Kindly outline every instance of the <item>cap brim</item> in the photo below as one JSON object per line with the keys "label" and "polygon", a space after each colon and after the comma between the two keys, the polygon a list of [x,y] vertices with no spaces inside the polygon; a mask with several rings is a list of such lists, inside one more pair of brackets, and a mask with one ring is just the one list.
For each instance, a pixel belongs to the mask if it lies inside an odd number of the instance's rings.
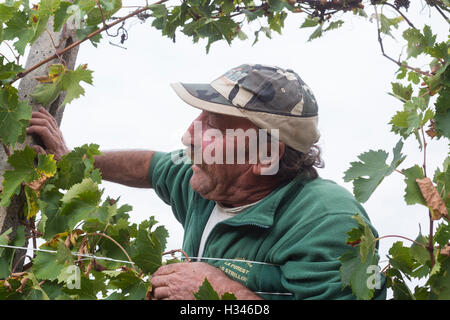
{"label": "cap brim", "polygon": [[188,104],[199,109],[215,113],[223,114],[247,118],[241,111],[209,84],[196,84],[176,83],[172,83],[171,86],[181,99]]}

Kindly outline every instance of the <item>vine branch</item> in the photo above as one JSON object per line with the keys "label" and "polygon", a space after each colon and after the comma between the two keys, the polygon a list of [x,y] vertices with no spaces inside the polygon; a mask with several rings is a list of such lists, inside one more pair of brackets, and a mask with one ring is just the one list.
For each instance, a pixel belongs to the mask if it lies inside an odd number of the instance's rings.
{"label": "vine branch", "polygon": [[[121,18],[116,20],[108,25],[104,25],[103,27],[96,30],[91,33],[84,38],[75,42],[61,50],[56,52],[56,53],[26,70],[17,74],[16,78],[15,78],[9,83],[11,84],[20,79],[24,77],[31,72],[43,65],[53,60],[54,59],[58,58],[58,55],[62,55],[68,51],[78,46],[85,41],[90,39],[113,26],[126,20],[145,11],[149,9],[147,6],[136,10],[125,16]],[[169,0],[161,0],[153,3],[153,5],[157,4],[161,4]]]}
{"label": "vine branch", "polygon": [[418,68],[415,68],[396,60],[385,53],[384,48],[383,41],[381,36],[381,32],[378,13],[375,5],[374,4],[376,18],[377,30],[378,40],[382,54],[385,57],[400,67],[409,69],[415,72],[429,77],[431,74]]}
{"label": "vine branch", "polygon": [[395,10],[396,10],[397,14],[398,12],[408,24],[408,25],[414,29],[417,29],[411,22],[400,10],[400,9],[390,3],[386,2],[382,4],[387,5],[391,7]]}

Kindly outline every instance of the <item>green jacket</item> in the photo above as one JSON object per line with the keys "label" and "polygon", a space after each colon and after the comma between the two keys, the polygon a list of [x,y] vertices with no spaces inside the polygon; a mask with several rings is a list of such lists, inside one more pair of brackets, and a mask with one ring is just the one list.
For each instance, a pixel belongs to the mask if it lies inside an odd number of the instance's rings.
{"label": "green jacket", "polygon": [[[343,290],[339,272],[340,264],[339,257],[349,248],[346,244],[347,232],[358,225],[351,217],[358,212],[369,222],[369,218],[363,208],[347,190],[331,181],[318,178],[313,180],[296,178],[288,184],[281,186],[255,205],[217,225],[211,232],[206,242],[203,256],[207,262],[221,269],[231,278],[242,283],[251,290],[266,299],[355,299],[348,287]],[[149,179],[157,195],[165,202],[170,205],[175,216],[184,228],[183,250],[192,258],[197,255],[203,230],[213,209],[215,202],[203,198],[190,187],[192,172],[191,166],[187,164],[174,164],[171,158],[171,153],[157,153],[153,155],[149,171]],[[375,292],[375,298],[384,300],[386,295],[385,280],[382,276],[382,289]],[[371,228],[377,238],[376,230]]]}

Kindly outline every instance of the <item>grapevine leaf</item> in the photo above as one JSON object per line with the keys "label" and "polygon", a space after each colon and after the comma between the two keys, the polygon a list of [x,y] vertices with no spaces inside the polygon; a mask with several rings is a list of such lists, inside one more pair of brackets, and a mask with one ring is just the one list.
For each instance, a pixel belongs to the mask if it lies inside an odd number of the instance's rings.
{"label": "grapevine leaf", "polygon": [[353,180],[353,191],[357,200],[361,202],[367,201],[376,188],[382,181],[385,177],[389,175],[399,166],[406,156],[402,155],[401,152],[403,145],[402,141],[400,139],[393,150],[393,158],[390,165],[386,164],[386,160],[388,156],[386,152],[381,150],[375,151],[371,150],[360,155],[358,157],[361,161],[351,163],[351,167],[345,172],[344,181],[348,182]]}
{"label": "grapevine leaf", "polygon": [[357,221],[359,227],[362,231],[362,233],[360,239],[360,245],[359,243],[360,249],[361,261],[364,262],[368,256],[374,255],[375,251],[375,247],[376,241],[374,236],[368,224],[363,220],[362,216],[358,215],[356,215],[352,217],[352,218]]}
{"label": "grapevine leaf", "polygon": [[351,245],[353,247],[344,253],[339,259],[341,262],[341,266],[340,271],[343,287],[350,286],[355,296],[359,299],[370,299],[373,297],[374,289],[367,285],[369,275],[367,271],[369,266],[378,264],[378,257],[375,250],[376,240],[367,222],[365,222],[362,216],[358,214],[351,217],[357,222],[358,226],[347,232],[348,237],[346,243]]}
{"label": "grapevine leaf", "polygon": [[303,24],[299,27],[301,28],[316,27],[320,22],[320,21],[319,17],[313,17],[309,16],[304,20]]}
{"label": "grapevine leaf", "polygon": [[[56,280],[58,276],[64,268],[64,264],[61,264],[56,261],[54,253],[40,251],[36,253],[36,256],[33,260],[33,265],[32,270],[33,272],[39,280]],[[53,247],[41,247],[41,249],[53,250]]]}
{"label": "grapevine leaf", "polygon": [[89,178],[85,178],[82,182],[71,187],[66,193],[61,200],[63,204],[61,210],[60,214],[68,216],[67,224],[71,230],[79,221],[89,218],[91,214],[95,212],[101,199],[102,191],[99,190],[98,185]]}
{"label": "grapevine leaf", "polygon": [[63,292],[68,295],[73,299],[86,300],[98,300],[98,294],[100,293],[104,294],[106,286],[104,282],[103,275],[98,272],[93,271],[91,274],[94,277],[87,277],[81,274],[80,279],[80,283],[79,290],[76,286],[72,289],[65,287],[63,288]]}
{"label": "grapevine leaf", "polygon": [[314,39],[321,37],[323,33],[323,24],[321,23],[313,32],[309,37],[307,41],[309,42],[313,40]]}
{"label": "grapevine leaf", "polygon": [[392,289],[394,298],[396,300],[413,300],[414,298],[412,293],[409,288],[406,284],[400,271],[394,268],[389,268],[386,272],[386,283],[387,287]]}
{"label": "grapevine leaf", "polygon": [[408,74],[408,81],[410,81],[417,85],[419,84],[420,80],[419,74],[418,73],[414,71],[410,71]]}
{"label": "grapevine leaf", "polygon": [[[91,173],[90,169],[93,169],[94,155],[100,155],[99,146],[95,144],[86,144],[80,147],[76,147],[69,153],[63,156],[57,165],[58,167],[58,173],[53,183],[58,187],[64,189],[69,189],[73,185],[82,181],[84,177],[89,177]],[[100,183],[100,181],[93,179],[95,182]]]}
{"label": "grapevine leaf", "polygon": [[16,12],[20,5],[20,2],[18,1],[10,3],[1,3],[0,6],[0,22],[6,22],[13,17],[14,13]]}
{"label": "grapevine leaf", "polygon": [[397,29],[399,24],[403,19],[401,16],[393,18],[389,18],[384,15],[385,14],[380,14],[379,16],[380,28],[380,32],[388,35],[394,38],[391,32],[391,27]]}
{"label": "grapevine leaf", "polygon": [[41,82],[43,82],[36,87],[31,95],[36,102],[44,105],[48,105],[55,101],[59,95],[61,91],[66,91],[66,95],[64,100],[61,105],[61,107],[82,95],[84,95],[85,90],[81,87],[80,82],[83,81],[92,85],[92,71],[86,69],[86,65],[81,65],[75,70],[67,70],[63,65],[57,64],[50,67],[48,76],[41,77]]}
{"label": "grapevine leaf", "polygon": [[435,172],[433,180],[436,184],[437,189],[442,198],[445,200],[445,203],[448,210],[450,206],[450,157],[447,157],[444,162],[443,165],[443,169],[437,168]]}
{"label": "grapevine leaf", "polygon": [[96,26],[104,20],[101,19],[108,19],[116,12],[122,7],[122,1],[120,0],[101,0],[100,3],[102,9],[101,13],[99,9],[97,6],[88,11],[88,17],[86,21],[87,25],[92,26]]}
{"label": "grapevine leaf", "polygon": [[42,105],[47,106],[54,102],[57,98],[62,88],[61,82],[53,82],[55,83],[45,84],[41,84],[37,85],[31,94],[31,96],[34,100],[34,101]]}
{"label": "grapevine leaf", "polygon": [[[16,250],[11,248],[3,248],[2,252],[0,255],[0,279],[6,278],[11,274],[13,266],[13,260]],[[7,244],[14,246],[23,247],[25,244],[25,226],[19,226],[15,231],[15,237],[11,240],[11,235],[12,229],[9,229],[4,233],[0,237],[0,243]],[[3,241],[1,239],[3,235]]]}
{"label": "grapevine leaf", "polygon": [[[1,234],[0,235],[0,245],[8,245],[10,239],[8,235],[12,232],[12,227],[10,228]],[[5,249],[6,248],[1,247],[0,248],[0,257]]]}
{"label": "grapevine leaf", "polygon": [[41,0],[39,4],[38,9],[32,19],[33,23],[33,27],[32,28],[34,32],[33,36],[31,39],[30,44],[37,40],[40,36],[45,30],[47,26],[49,18],[52,13],[59,5],[59,0]]}
{"label": "grapevine leaf", "polygon": [[60,215],[60,202],[64,194],[59,191],[54,185],[49,184],[44,187],[38,200],[38,204],[40,208],[42,217],[39,225],[38,226],[39,230],[43,233],[43,239],[49,240],[55,235],[62,232],[66,231],[68,228],[68,217]]}
{"label": "grapevine leaf", "polygon": [[34,190],[27,186],[25,186],[25,192],[26,202],[24,205],[24,212],[27,219],[34,218],[39,210],[39,206],[37,200],[38,200],[38,196]]}
{"label": "grapevine leaf", "polygon": [[14,43],[14,47],[15,47],[19,54],[24,55],[25,48],[29,42],[30,43],[33,38],[35,33],[33,30],[31,25],[29,25],[29,18],[26,12],[22,11],[20,12],[16,12],[6,23],[6,27],[4,30],[4,40],[14,40],[15,38],[19,39]]}
{"label": "grapevine leaf", "polygon": [[72,100],[77,98],[84,94],[84,89],[80,84],[81,80],[87,83],[92,84],[92,71],[86,69],[86,65],[80,65],[78,68],[72,71],[67,71],[62,80],[62,89],[66,91],[66,96],[64,100],[61,105],[61,108],[72,101]]}
{"label": "grapevine leaf", "polygon": [[412,167],[401,171],[405,176],[405,180],[404,180],[406,184],[405,193],[404,197],[406,204],[410,205],[415,204],[419,204],[426,205],[426,204],[418,185],[417,184],[416,179],[420,179],[424,177],[422,168],[417,165]]}
{"label": "grapevine leaf", "polygon": [[[167,16],[168,12],[167,8],[166,8],[165,4],[152,4],[154,5],[150,5],[149,8],[152,12],[152,15],[156,18],[162,18]],[[225,2],[227,2],[226,0]]]}
{"label": "grapevine leaf", "polygon": [[206,277],[205,279],[201,286],[200,286],[198,291],[193,293],[196,300],[219,300],[219,296],[218,294],[213,288],[209,281],[208,281]]}
{"label": "grapevine leaf", "polygon": [[5,84],[9,82],[20,72],[24,70],[21,66],[13,62],[9,62],[5,64],[4,63],[4,56],[0,57],[0,84]]}
{"label": "grapevine leaf", "polygon": [[67,204],[71,203],[75,199],[79,199],[84,200],[91,204],[96,204],[101,195],[101,191],[98,189],[98,185],[89,178],[85,178],[79,183],[72,186],[65,194],[61,200],[63,204]]}
{"label": "grapevine leaf", "polygon": [[13,168],[13,170],[9,170],[4,173],[3,188],[3,193],[0,205],[5,206],[9,206],[12,196],[19,193],[21,185],[23,182],[27,184],[39,179],[43,176],[52,176],[56,171],[56,166],[52,155],[40,155],[38,158],[38,163],[36,167],[34,162],[37,155],[34,150],[28,146],[25,146],[24,150],[18,150],[8,158],[8,162]]}
{"label": "grapevine leaf", "polygon": [[446,245],[450,242],[450,225],[447,223],[440,223],[435,233],[433,238],[436,243],[439,244],[440,247],[444,247]]}
{"label": "grapevine leaf", "polygon": [[406,87],[400,83],[393,82],[392,84],[391,82],[392,89],[392,93],[391,95],[397,98],[403,102],[410,100],[412,95],[413,91],[411,84],[409,84]]}
{"label": "grapevine leaf", "polygon": [[60,31],[65,22],[66,22],[71,15],[71,14],[67,12],[67,9],[72,5],[70,2],[66,1],[61,1],[59,6],[57,10],[55,11],[54,16],[54,23],[53,27],[55,32],[56,32]]}
{"label": "grapevine leaf", "polygon": [[392,118],[390,122],[388,123],[392,125],[391,131],[401,136],[405,139],[418,128],[420,124],[420,120],[416,112],[408,111],[398,111]]}
{"label": "grapevine leaf", "polygon": [[[11,250],[11,249],[0,247],[0,279],[4,279],[8,277],[10,275],[11,271],[11,265],[10,267],[12,257]],[[0,245],[8,245],[10,241],[9,235],[12,231],[12,228],[7,229],[4,233],[0,235]]]}
{"label": "grapevine leaf", "polygon": [[135,251],[131,258],[136,264],[145,273],[153,273],[161,266],[162,262],[162,255],[163,249],[162,245],[161,240],[158,239],[158,235],[162,235],[160,231],[155,233],[150,231],[151,226],[148,221],[143,221],[139,226],[136,237],[135,246]]}
{"label": "grapevine leaf", "polygon": [[446,85],[440,92],[439,96],[436,101],[435,105],[436,111],[435,115],[436,127],[436,131],[439,138],[443,136],[450,139],[450,88]]}
{"label": "grapevine leaf", "polygon": [[375,255],[371,255],[367,257],[363,263],[359,248],[355,247],[345,252],[339,259],[341,262],[340,272],[343,288],[350,286],[354,295],[359,299],[367,300],[372,298],[375,290],[370,288],[367,284],[369,276],[367,271],[370,266],[378,264],[378,257]]}
{"label": "grapevine leaf", "polygon": [[56,173],[57,167],[53,154],[46,155],[40,154],[38,156],[38,163],[36,168],[38,172],[42,175],[46,177],[51,177]]}
{"label": "grapevine leaf", "polygon": [[26,128],[31,118],[31,107],[25,102],[18,101],[17,89],[10,87],[0,88],[0,142],[6,145],[14,145],[17,143],[23,143],[25,138]]}
{"label": "grapevine leaf", "polygon": [[149,285],[140,278],[136,273],[129,269],[125,271],[121,271],[117,272],[116,271],[108,272],[110,271],[104,272],[110,279],[110,286],[114,289],[120,289],[122,293],[121,298],[127,300],[142,300],[145,298]]}
{"label": "grapevine leaf", "polygon": [[431,291],[436,295],[437,299],[444,300],[450,300],[450,256],[443,255],[439,255],[436,264],[439,264],[439,271],[433,274],[430,278],[428,282],[430,285]]}
{"label": "grapevine leaf", "polygon": [[34,165],[34,161],[36,154],[34,150],[27,146],[26,146],[24,150],[20,150],[15,152],[8,158],[8,162],[13,168],[13,170],[9,170],[4,173],[3,188],[3,193],[0,205],[5,207],[9,206],[11,198],[14,194],[18,194],[20,191],[20,187],[22,182],[30,182],[39,178],[39,175],[35,169]]}
{"label": "grapevine leaf", "polygon": [[[429,245],[428,244],[428,240],[421,234],[419,234],[415,240],[417,243],[412,244],[410,248],[410,253],[412,258],[416,261],[423,265],[427,265],[430,261],[430,255],[427,249],[417,244],[418,243],[420,243],[425,246]],[[428,266],[426,266],[427,272],[427,273],[430,271]]]}
{"label": "grapevine leaf", "polygon": [[436,39],[436,35],[431,34],[431,28],[426,25],[423,30],[423,34],[420,30],[412,28],[408,29],[403,32],[403,37],[408,43],[407,51],[408,53],[408,57],[416,57],[424,52],[425,48],[429,47],[433,47]]}
{"label": "grapevine leaf", "polygon": [[425,52],[429,54],[433,57],[440,59],[442,59],[446,61],[448,58],[448,44],[444,42],[440,42],[442,43],[436,43],[433,47],[429,46],[425,48]]}
{"label": "grapevine leaf", "polygon": [[415,264],[410,252],[410,247],[404,247],[402,241],[396,241],[392,246],[389,251],[390,256],[389,259],[389,263],[395,268],[399,270],[405,274],[409,278],[415,268]]}

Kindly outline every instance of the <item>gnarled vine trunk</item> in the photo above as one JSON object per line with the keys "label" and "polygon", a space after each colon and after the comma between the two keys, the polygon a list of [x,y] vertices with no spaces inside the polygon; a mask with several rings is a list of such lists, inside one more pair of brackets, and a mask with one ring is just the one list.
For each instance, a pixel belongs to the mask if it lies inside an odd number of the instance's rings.
{"label": "gnarled vine trunk", "polygon": [[[60,32],[53,32],[53,17],[51,17],[47,26],[47,31],[42,34],[34,43],[30,49],[26,63],[25,69],[28,69],[40,62],[60,51],[71,44],[76,41],[75,36],[73,33],[75,20],[70,19]],[[68,69],[74,69],[79,46],[77,46],[56,59],[40,67],[29,73],[26,77],[22,78],[18,87],[20,100],[28,100],[34,111],[41,107],[33,101],[30,96],[38,82],[35,77],[48,74],[48,68],[51,64],[58,63],[64,63]],[[21,221],[24,221],[23,210],[26,200],[23,193],[16,196],[14,196],[8,208],[0,207],[0,234],[12,227],[12,233],[8,235],[13,240],[16,236],[16,231]],[[59,108],[65,97],[65,93],[61,93],[59,97],[48,107],[49,112],[54,116],[57,121],[58,125],[60,125],[63,115],[64,108]],[[2,184],[4,172],[11,168],[7,162],[7,156],[4,149],[0,147],[0,184]],[[16,266],[14,272],[21,271],[24,261],[23,257],[26,253],[26,250],[17,250],[13,262],[13,266]],[[41,144],[38,138],[28,136],[24,144],[15,148],[22,149],[26,145]]]}

